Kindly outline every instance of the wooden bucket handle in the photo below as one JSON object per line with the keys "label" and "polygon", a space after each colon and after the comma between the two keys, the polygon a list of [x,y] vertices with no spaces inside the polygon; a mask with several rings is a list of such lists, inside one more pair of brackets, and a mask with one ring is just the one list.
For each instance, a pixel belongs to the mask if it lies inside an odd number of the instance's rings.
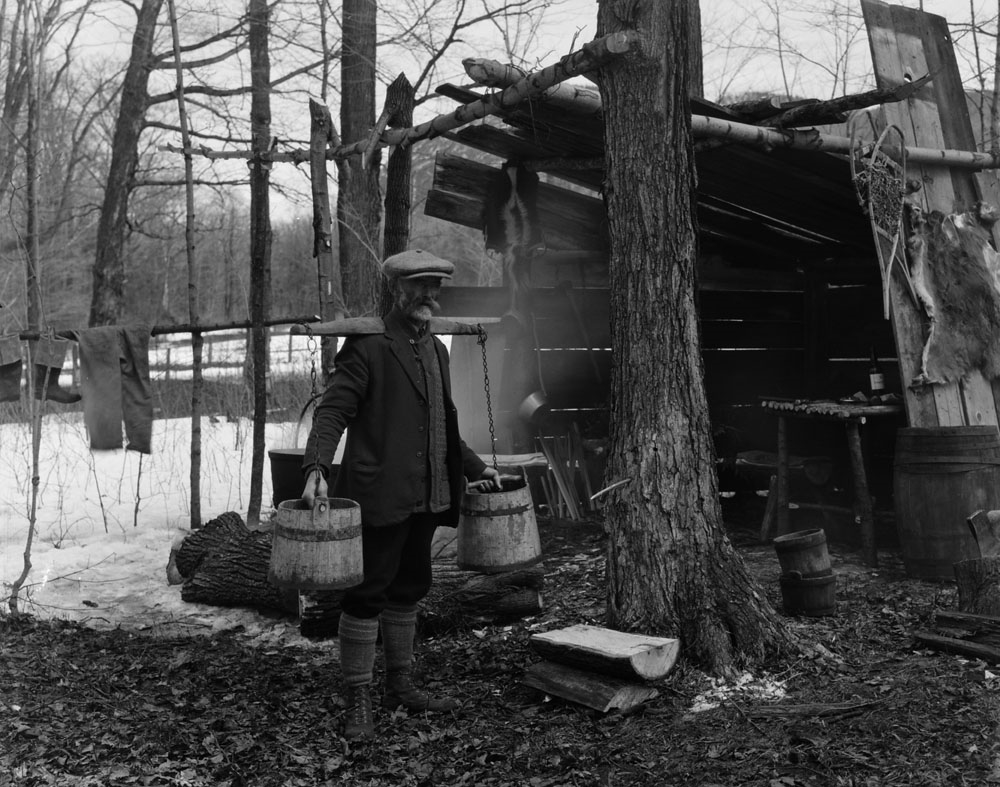
{"label": "wooden bucket handle", "polygon": [[325,517],[326,514],[329,508],[328,498],[324,497],[315,497],[312,512],[312,517],[314,525],[319,517]]}

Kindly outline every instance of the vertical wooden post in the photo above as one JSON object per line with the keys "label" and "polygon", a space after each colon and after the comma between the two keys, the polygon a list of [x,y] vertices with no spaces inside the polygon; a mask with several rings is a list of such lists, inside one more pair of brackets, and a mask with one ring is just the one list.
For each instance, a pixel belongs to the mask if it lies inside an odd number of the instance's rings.
{"label": "vertical wooden post", "polygon": [[[410,145],[394,146],[390,154],[387,166],[386,189],[384,200],[385,217],[383,235],[383,256],[387,257],[407,249],[410,235],[411,181],[412,154]],[[413,89],[405,75],[400,74],[387,89],[385,112],[388,116],[388,125],[392,128],[407,128],[412,125],[414,101]],[[380,313],[386,313],[392,306],[392,295],[384,281],[380,296]]]}
{"label": "vertical wooden post", "polygon": [[253,369],[253,424],[250,496],[248,506],[247,523],[251,528],[259,522],[262,497],[265,425],[267,397],[268,334],[266,324],[269,308],[270,280],[271,230],[269,207],[269,178],[271,163],[266,156],[270,151],[270,119],[269,9],[267,0],[249,0],[249,38],[251,62],[251,124],[253,157],[250,162],[251,198],[251,302],[250,316]]}
{"label": "vertical wooden post", "polygon": [[786,535],[789,531],[789,471],[787,429],[787,419],[782,415],[777,415],[777,450],[778,458],[776,492],[777,501],[776,506],[777,535]]}
{"label": "vertical wooden post", "polygon": [[[310,168],[313,205],[314,255],[317,264],[319,317],[322,321],[344,318],[345,312],[340,260],[332,251],[332,224],[326,163],[326,154],[330,147],[339,143],[328,107],[310,98],[311,135],[310,140]],[[321,341],[321,367],[325,381],[332,370],[337,344],[335,337],[323,337]]]}
{"label": "vertical wooden post", "polygon": [[874,526],[872,506],[868,486],[860,435],[860,423],[853,419],[846,422],[848,446],[854,486],[855,504],[857,508],[861,534],[862,551],[866,564],[876,568],[878,564],[874,533]]}
{"label": "vertical wooden post", "polygon": [[[369,316],[376,311],[379,288],[381,253],[378,232],[381,216],[379,174],[381,151],[377,146],[368,162],[355,155],[344,161],[339,184],[337,210],[340,256],[347,309],[352,316]],[[341,108],[341,133],[346,141],[364,140],[375,123],[376,0],[345,0],[342,11]]]}
{"label": "vertical wooden post", "polygon": [[184,94],[183,69],[178,27],[174,0],[168,0],[168,10],[171,28],[175,68],[179,122],[184,153],[186,209],[185,240],[188,268],[188,297],[189,321],[195,328],[192,332],[192,354],[193,358],[191,400],[190,499],[191,503],[190,520],[192,529],[201,526],[200,495],[201,443],[201,405],[203,386],[202,354],[205,336],[196,329],[200,321],[200,310],[198,300],[198,281],[195,248],[195,228],[193,167]]}

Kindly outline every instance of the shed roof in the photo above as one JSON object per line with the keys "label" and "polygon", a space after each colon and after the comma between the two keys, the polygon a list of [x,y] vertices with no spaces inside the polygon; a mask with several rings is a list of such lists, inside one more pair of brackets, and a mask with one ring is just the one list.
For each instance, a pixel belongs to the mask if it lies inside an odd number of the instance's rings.
{"label": "shed roof", "polygon": [[[746,265],[777,268],[806,265],[832,259],[861,261],[870,267],[874,249],[870,226],[855,197],[848,157],[830,153],[786,149],[766,151],[735,143],[705,147],[696,153],[698,184],[698,215],[703,250],[728,251],[730,256],[743,257]],[[449,135],[456,141],[507,160],[570,159],[599,159],[604,153],[602,115],[578,115],[531,98],[515,107],[497,113],[505,127],[482,125],[467,126]],[[600,167],[549,171],[555,176],[599,192],[605,175]],[[740,120],[722,106],[700,99],[692,99],[692,113]],[[463,103],[478,100],[484,95],[455,85],[444,85],[437,92]]]}

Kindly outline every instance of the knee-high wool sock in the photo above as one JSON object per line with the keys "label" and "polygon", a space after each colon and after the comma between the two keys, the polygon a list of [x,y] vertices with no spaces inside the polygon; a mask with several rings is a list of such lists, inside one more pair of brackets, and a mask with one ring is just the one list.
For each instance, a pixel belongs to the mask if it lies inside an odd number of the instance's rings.
{"label": "knee-high wool sock", "polygon": [[363,619],[342,614],[339,623],[339,641],[341,670],[345,684],[349,686],[360,686],[372,683],[378,627],[378,618]]}
{"label": "knee-high wool sock", "polygon": [[380,614],[386,673],[394,673],[409,672],[412,666],[417,615],[416,607],[405,607],[403,608],[387,608]]}

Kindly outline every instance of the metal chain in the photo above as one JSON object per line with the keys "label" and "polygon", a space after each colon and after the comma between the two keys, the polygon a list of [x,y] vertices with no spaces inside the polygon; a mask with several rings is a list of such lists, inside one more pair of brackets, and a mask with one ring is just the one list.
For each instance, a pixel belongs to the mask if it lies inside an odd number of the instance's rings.
{"label": "metal chain", "polygon": [[310,325],[306,324],[307,340],[307,347],[310,357],[310,370],[311,398],[315,398],[317,391],[316,349],[316,340]]}
{"label": "metal chain", "polygon": [[496,451],[496,442],[494,421],[491,402],[490,385],[486,348],[487,334],[481,324],[477,324],[477,340],[481,348],[484,376],[484,389],[485,393],[488,417],[493,468],[498,470]]}

